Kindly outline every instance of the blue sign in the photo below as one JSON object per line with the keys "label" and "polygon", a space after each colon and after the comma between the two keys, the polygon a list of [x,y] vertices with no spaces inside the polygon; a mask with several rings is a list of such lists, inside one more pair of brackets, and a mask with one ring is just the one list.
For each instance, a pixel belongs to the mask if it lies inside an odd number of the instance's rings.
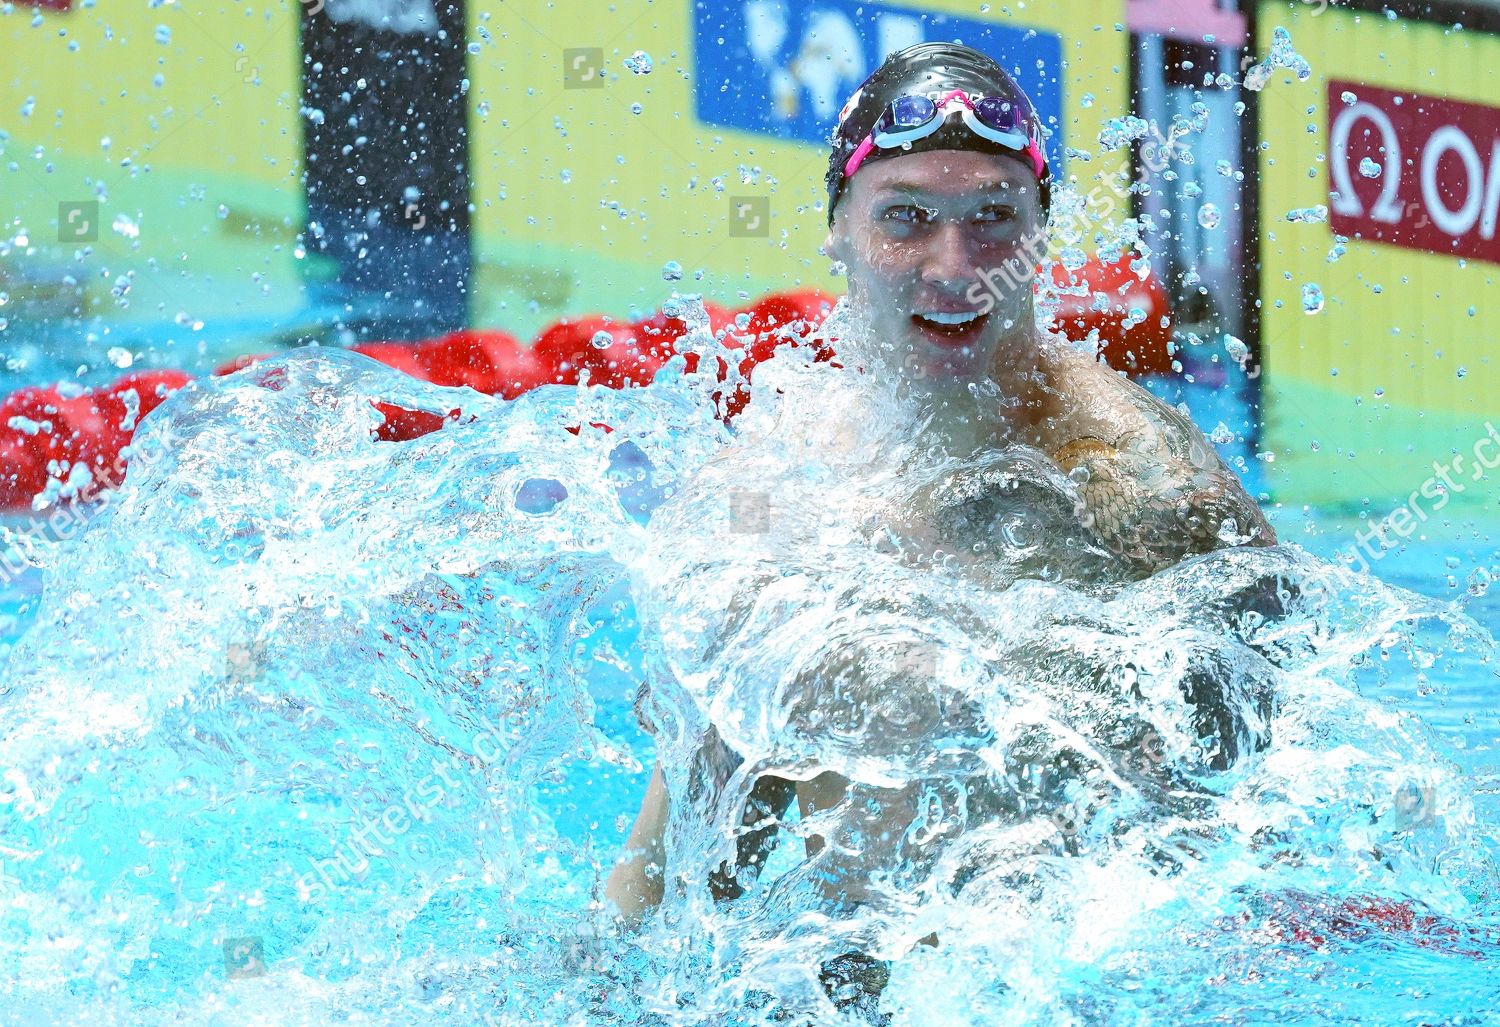
{"label": "blue sign", "polygon": [[[1062,108],[1062,42],[1059,35],[935,12],[915,10],[856,0],[697,0],[695,5],[696,111],[701,122],[771,136],[826,145],[844,102],[889,53],[920,41],[962,42],[994,57],[1028,93],[1048,130],[1058,132]],[[1062,147],[1055,135],[1046,149],[1058,177]]]}

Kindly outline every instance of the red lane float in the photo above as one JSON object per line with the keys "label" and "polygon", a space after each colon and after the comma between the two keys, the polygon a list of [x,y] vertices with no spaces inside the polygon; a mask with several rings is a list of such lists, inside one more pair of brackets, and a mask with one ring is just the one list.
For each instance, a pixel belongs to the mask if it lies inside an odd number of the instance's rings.
{"label": "red lane float", "polygon": [[[543,384],[575,385],[586,371],[590,384],[614,388],[642,387],[677,353],[688,326],[682,317],[659,312],[631,322],[604,315],[571,317],[544,328],[528,347],[503,330],[465,330],[417,343],[371,341],[350,348],[418,379],[511,399]],[[135,429],[129,411],[136,405],[138,420],[191,378],[178,370],[130,374],[110,387],[65,400],[55,389],[26,387],[0,402],[0,509],[26,509],[52,478],[66,481],[76,463],[87,467],[94,480],[87,491],[116,486],[122,477],[119,456]],[[1158,281],[1136,277],[1126,260],[1107,266],[1094,259],[1074,274],[1054,267],[1053,283],[1064,290],[1081,287],[1110,299],[1100,311],[1089,297],[1064,294],[1056,319],[1060,331],[1080,340],[1097,330],[1110,364],[1135,374],[1168,372],[1166,298]],[[798,349],[829,313],[836,298],[810,289],[772,294],[736,311],[705,301],[710,328],[728,349],[741,352],[737,369],[745,381],[783,345]],[[384,420],[373,436],[386,442],[414,439],[460,419],[458,408],[442,415],[372,400]],[[712,394],[718,415],[726,420],[739,416],[750,398],[743,383],[730,395]],[[213,370],[215,376],[236,373],[270,354],[241,355]],[[832,340],[817,340],[813,361],[834,360]],[[1143,309],[1145,320],[1125,328],[1131,307]],[[697,373],[698,353],[684,352],[687,372]],[[720,356],[716,379],[727,382],[730,367]]]}
{"label": "red lane float", "polygon": [[[1076,271],[1070,272],[1059,263],[1052,266],[1052,285],[1062,293],[1054,321],[1060,332],[1073,341],[1085,341],[1097,330],[1101,356],[1111,367],[1133,376],[1172,374],[1170,346],[1172,331],[1168,298],[1156,275],[1139,276],[1130,268],[1132,257],[1127,255],[1109,264],[1092,257]],[[1144,312],[1144,319],[1134,323],[1129,316],[1133,308]]]}
{"label": "red lane float", "polygon": [[[1435,949],[1480,960],[1492,959],[1500,950],[1500,939],[1492,931],[1454,922],[1429,913],[1419,912],[1411,902],[1370,896],[1330,899],[1296,892],[1264,897],[1270,906],[1255,925],[1267,938],[1322,949],[1337,942],[1364,942],[1378,935],[1403,935],[1419,947]],[[1257,921],[1250,913],[1243,913],[1234,918],[1230,926],[1242,928]]]}
{"label": "red lane float", "polygon": [[586,370],[589,383],[617,389],[648,384],[673,353],[664,336],[643,340],[635,325],[604,316],[564,319],[544,330],[536,339],[532,350],[540,364],[549,370],[546,381],[553,384],[576,385]]}
{"label": "red lane float", "polygon": [[79,490],[84,497],[118,485],[125,472],[121,452],[132,436],[136,425],[169,395],[192,379],[188,374],[173,370],[133,372],[103,390],[89,390],[65,399],[56,388],[25,387],[0,402],[0,508],[29,509],[35,496],[47,489],[49,477],[65,482],[78,476],[75,467],[87,468],[89,479]]}

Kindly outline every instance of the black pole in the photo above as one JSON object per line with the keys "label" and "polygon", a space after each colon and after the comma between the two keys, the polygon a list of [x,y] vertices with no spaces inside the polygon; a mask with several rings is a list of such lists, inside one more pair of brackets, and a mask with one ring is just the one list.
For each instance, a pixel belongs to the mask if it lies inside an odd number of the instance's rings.
{"label": "black pole", "polygon": [[310,296],[332,325],[365,340],[423,338],[465,326],[467,291],[472,272],[467,131],[465,16],[461,0],[301,0],[302,82],[307,223],[303,238]]}

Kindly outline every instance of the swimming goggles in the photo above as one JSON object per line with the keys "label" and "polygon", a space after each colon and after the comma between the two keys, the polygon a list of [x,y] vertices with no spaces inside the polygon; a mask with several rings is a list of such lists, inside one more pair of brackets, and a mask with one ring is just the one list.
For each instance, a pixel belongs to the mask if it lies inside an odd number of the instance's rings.
{"label": "swimming goggles", "polygon": [[1029,159],[1039,180],[1045,176],[1045,161],[1035,131],[1036,122],[1028,101],[1015,97],[982,96],[970,97],[961,89],[942,95],[910,94],[896,97],[884,108],[871,131],[845,163],[844,178],[852,177],[874,148],[896,148],[936,133],[944,123],[947,115],[939,116],[950,103],[960,101],[963,121],[971,131],[980,137],[1025,154]]}

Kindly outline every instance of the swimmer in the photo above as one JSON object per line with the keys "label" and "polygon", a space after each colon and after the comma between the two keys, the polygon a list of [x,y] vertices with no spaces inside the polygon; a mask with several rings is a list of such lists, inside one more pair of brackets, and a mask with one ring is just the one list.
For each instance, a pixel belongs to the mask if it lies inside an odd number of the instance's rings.
{"label": "swimmer", "polygon": [[[848,100],[839,117],[828,166],[829,228],[824,251],[846,268],[850,304],[866,312],[876,336],[895,345],[905,371],[935,413],[931,428],[958,459],[1019,444],[1041,452],[1080,485],[1079,521],[1138,578],[1224,545],[1274,546],[1276,537],[1261,511],[1190,419],[1061,337],[1038,327],[1033,308],[1034,269],[1044,251],[1051,182],[1040,121],[1027,96],[995,60],[971,47],[924,42],[891,54]],[[655,768],[623,860],[612,871],[605,893],[626,918],[640,918],[663,898],[664,827],[669,799],[660,766]],[[803,783],[761,776],[748,799],[738,851],[741,868],[761,862],[777,819],[795,797],[805,817],[843,802],[849,782],[827,772]],[[824,966],[825,986],[861,1003],[883,986],[885,969],[855,952]],[[998,387],[994,416],[978,418],[969,385],[986,377]],[[716,764],[735,759],[711,731],[702,771],[723,774]],[[717,898],[736,898],[741,887],[728,867],[708,883]],[[917,522],[938,523],[951,497],[934,497],[932,508],[912,513]],[[821,850],[821,838],[807,838],[809,857]]]}

